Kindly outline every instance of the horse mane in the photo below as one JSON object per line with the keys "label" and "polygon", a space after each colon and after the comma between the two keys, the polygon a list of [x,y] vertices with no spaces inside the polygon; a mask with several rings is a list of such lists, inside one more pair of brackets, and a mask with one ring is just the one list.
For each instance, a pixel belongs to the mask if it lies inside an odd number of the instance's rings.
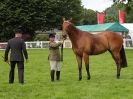
{"label": "horse mane", "polygon": [[[76,28],[74,24],[69,21],[63,21],[66,22],[70,25],[68,27],[70,31],[70,28],[74,28],[74,30],[79,31],[81,31],[80,29]],[[68,32],[70,32],[69,30]],[[82,32],[83,32],[84,31],[82,31]]]}

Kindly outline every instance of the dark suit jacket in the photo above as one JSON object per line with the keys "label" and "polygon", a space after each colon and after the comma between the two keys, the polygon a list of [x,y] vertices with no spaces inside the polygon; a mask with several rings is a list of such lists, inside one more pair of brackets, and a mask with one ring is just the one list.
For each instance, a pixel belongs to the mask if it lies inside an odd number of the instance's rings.
{"label": "dark suit jacket", "polygon": [[20,39],[22,38],[16,37],[11,39],[8,41],[8,42],[5,52],[5,61],[9,60],[8,59],[8,55],[10,48],[11,50],[10,61],[24,61],[24,60],[23,53],[25,57],[27,60],[28,58],[28,54],[26,49],[26,45],[24,41],[25,40]]}

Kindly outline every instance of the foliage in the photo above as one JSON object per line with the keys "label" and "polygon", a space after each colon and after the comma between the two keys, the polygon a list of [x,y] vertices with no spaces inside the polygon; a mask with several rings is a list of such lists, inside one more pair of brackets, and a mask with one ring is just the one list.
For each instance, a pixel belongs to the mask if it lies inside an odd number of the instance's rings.
{"label": "foliage", "polygon": [[128,2],[127,4],[115,2],[112,6],[112,7],[106,9],[105,11],[106,15],[105,18],[105,22],[114,22],[112,21],[116,22],[119,22],[119,10],[122,10],[120,9],[124,10],[125,14],[125,23],[133,23],[133,13],[132,15],[133,7],[133,1]]}
{"label": "foliage", "polygon": [[126,22],[129,23],[133,23],[133,13],[132,15],[133,9],[133,1],[130,1],[126,6],[125,4],[126,17]]}
{"label": "foliage", "polygon": [[105,16],[105,23],[114,22],[119,22],[119,10],[123,8],[123,6],[124,5],[115,3],[110,7],[108,8],[104,11],[106,15]]}
{"label": "foliage", "polygon": [[[123,6],[124,11],[125,9],[125,23],[133,23],[133,13],[132,15],[133,9],[133,1],[132,0],[128,0],[128,3],[127,4],[121,3]],[[120,4],[119,3],[119,5],[120,5]]]}
{"label": "foliage", "polygon": [[105,16],[105,18],[104,22],[107,23],[115,22],[119,22],[118,17],[119,16]]}
{"label": "foliage", "polygon": [[[111,55],[107,52],[103,54],[95,56],[91,56],[90,59],[90,66],[91,80],[89,81],[87,80],[87,76],[84,64],[83,62],[83,77],[82,81],[78,81],[78,69],[76,59],[71,49],[64,49],[64,60],[62,64],[61,62],[61,80],[59,81],[51,82],[50,79],[50,69],[49,62],[47,59],[48,53],[48,49],[41,49],[39,50],[28,50],[29,56],[29,62],[25,64],[25,84],[21,86],[18,82],[17,67],[16,65],[15,79],[15,83],[11,85],[8,84],[8,75],[10,67],[5,63],[4,63],[1,58],[0,65],[0,99],[133,99],[133,65],[133,60],[132,62],[133,56],[133,50],[130,49],[126,51],[127,58],[128,62],[128,67],[121,70],[121,79],[119,79],[119,80],[115,78],[116,74],[116,66],[114,60],[113,60]],[[4,54],[4,51],[0,51],[0,56]]]}
{"label": "foliage", "polygon": [[90,9],[87,9],[83,8],[82,13],[82,17],[80,25],[81,24],[85,25],[88,24],[96,24],[97,22],[97,12],[94,11]]}
{"label": "foliage", "polygon": [[81,16],[81,1],[79,0],[64,0],[66,1],[58,0],[1,0],[0,3],[0,41],[2,41],[10,38],[14,36],[14,30],[20,26],[23,30],[23,31],[32,35],[34,35],[34,32],[37,30],[49,30],[52,28],[61,28],[62,18],[63,17],[67,16],[68,17],[72,17],[75,21],[75,23],[79,23],[79,20]]}
{"label": "foliage", "polygon": [[34,40],[36,41],[40,40],[38,41],[48,41],[49,39],[48,35],[44,35],[38,34],[40,35],[35,35]]}

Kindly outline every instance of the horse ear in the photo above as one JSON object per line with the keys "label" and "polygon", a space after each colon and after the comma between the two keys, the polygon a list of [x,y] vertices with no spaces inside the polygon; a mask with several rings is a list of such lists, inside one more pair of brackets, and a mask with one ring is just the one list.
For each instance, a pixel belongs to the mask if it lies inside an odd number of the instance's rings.
{"label": "horse ear", "polygon": [[71,22],[72,24],[73,20],[72,17],[71,19],[70,17],[69,22]]}
{"label": "horse ear", "polygon": [[63,17],[63,21],[66,21],[65,17]]}

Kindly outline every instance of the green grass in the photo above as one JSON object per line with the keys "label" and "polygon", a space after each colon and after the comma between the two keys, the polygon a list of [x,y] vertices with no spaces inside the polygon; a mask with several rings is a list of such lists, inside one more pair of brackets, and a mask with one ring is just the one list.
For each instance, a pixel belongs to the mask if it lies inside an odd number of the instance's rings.
{"label": "green grass", "polygon": [[[1,57],[0,62],[0,99],[133,99],[133,50],[126,50],[126,52],[128,63],[128,68],[122,69],[121,74],[121,79],[117,80],[115,74],[116,76],[116,67],[114,62],[111,56],[108,52],[100,55],[90,57],[90,66],[91,80],[89,81],[88,82],[84,64],[83,65],[83,77],[82,81],[78,81],[78,69],[75,56],[74,55],[71,49],[65,49],[64,52],[64,61],[61,65],[61,80],[59,81],[51,82],[50,79],[50,69],[49,62],[47,59],[48,53],[48,49],[42,49],[38,50],[28,50],[29,54],[29,63],[25,63],[25,84],[21,86],[18,82],[17,73],[17,69],[16,67],[15,78],[15,83],[10,85],[9,83],[8,85],[8,75],[10,67],[5,63],[3,62]],[[0,55],[2,56],[4,53],[4,51],[0,51]]]}

